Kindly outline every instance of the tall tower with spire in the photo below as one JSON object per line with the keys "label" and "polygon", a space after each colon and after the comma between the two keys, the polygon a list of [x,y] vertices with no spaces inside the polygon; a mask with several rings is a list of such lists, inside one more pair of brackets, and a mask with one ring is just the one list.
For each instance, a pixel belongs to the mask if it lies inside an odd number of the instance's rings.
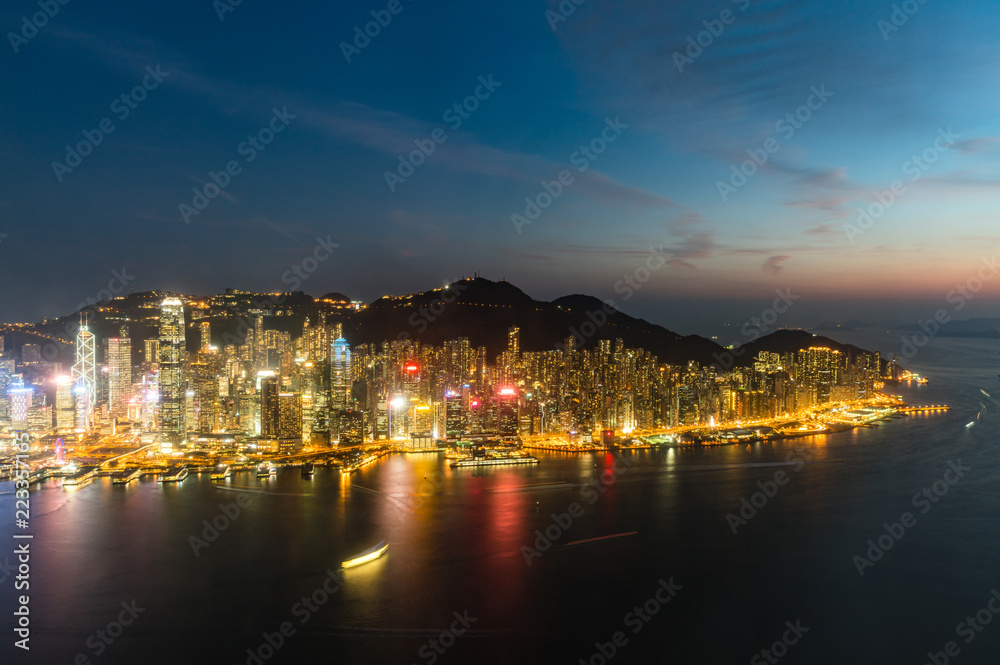
{"label": "tall tower with spire", "polygon": [[77,429],[88,431],[92,428],[93,412],[96,397],[97,381],[95,336],[89,331],[86,315],[81,313],[81,322],[76,338],[75,362],[72,369],[72,376],[74,384],[74,391],[77,401]]}

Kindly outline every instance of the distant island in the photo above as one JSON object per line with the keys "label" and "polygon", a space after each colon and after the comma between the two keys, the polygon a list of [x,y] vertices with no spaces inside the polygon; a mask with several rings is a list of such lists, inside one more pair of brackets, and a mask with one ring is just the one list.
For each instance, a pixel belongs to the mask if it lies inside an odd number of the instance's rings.
{"label": "distant island", "polygon": [[[1000,339],[1000,318],[972,318],[974,319],[950,321],[942,325],[936,336],[942,337]],[[912,332],[922,330],[919,324],[918,323],[898,325],[897,330]]]}

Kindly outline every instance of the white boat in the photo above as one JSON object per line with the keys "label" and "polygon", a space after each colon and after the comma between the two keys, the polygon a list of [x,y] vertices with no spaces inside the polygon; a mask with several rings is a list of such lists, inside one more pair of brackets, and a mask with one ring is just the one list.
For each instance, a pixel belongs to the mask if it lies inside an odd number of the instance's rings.
{"label": "white boat", "polygon": [[383,553],[388,549],[387,541],[384,540],[347,560],[341,563],[343,568],[349,568],[363,564],[381,557]]}

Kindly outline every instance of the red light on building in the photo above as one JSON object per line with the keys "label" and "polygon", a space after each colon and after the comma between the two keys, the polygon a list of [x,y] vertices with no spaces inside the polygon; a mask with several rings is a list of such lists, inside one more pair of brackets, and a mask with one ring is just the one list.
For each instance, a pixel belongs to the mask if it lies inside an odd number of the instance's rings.
{"label": "red light on building", "polygon": [[415,364],[412,364],[412,363],[405,366],[405,371],[412,373],[417,372],[420,368]]}
{"label": "red light on building", "polygon": [[502,396],[512,396],[516,394],[516,392],[514,388],[508,388],[510,387],[501,389],[499,394]]}
{"label": "red light on building", "polygon": [[477,399],[475,399],[471,401],[471,405],[474,409],[475,408],[479,406],[479,400]]}

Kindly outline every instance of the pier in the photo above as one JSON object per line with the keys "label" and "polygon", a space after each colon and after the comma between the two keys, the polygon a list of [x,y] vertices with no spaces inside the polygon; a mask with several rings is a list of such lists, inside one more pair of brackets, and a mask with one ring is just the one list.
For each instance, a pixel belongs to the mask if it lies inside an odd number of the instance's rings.
{"label": "pier", "polygon": [[946,405],[929,405],[927,406],[909,406],[897,408],[896,411],[903,414],[909,413],[930,412],[946,411],[950,409],[950,406]]}
{"label": "pier", "polygon": [[372,455],[369,455],[353,463],[349,463],[342,468],[342,475],[349,475],[355,471],[375,462],[379,459],[391,453],[393,451],[385,450]]}
{"label": "pier", "polygon": [[84,467],[75,473],[65,478],[63,481],[63,486],[75,486],[87,482],[96,476],[99,468],[95,466],[93,467]]}
{"label": "pier", "polygon": [[126,469],[119,473],[113,476],[112,481],[113,484],[127,484],[141,477],[146,471],[140,467],[134,467]]}

